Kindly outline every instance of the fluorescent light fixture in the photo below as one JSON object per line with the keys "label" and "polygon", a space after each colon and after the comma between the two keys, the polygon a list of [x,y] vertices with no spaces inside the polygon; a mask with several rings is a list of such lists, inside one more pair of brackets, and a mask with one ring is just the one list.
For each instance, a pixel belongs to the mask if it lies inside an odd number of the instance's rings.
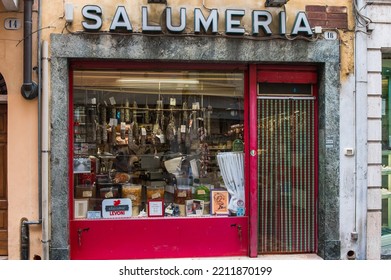
{"label": "fluorescent light fixture", "polygon": [[169,84],[197,84],[201,83],[197,80],[187,79],[140,79],[123,78],[116,80],[121,83],[149,83],[158,84],[162,83]]}

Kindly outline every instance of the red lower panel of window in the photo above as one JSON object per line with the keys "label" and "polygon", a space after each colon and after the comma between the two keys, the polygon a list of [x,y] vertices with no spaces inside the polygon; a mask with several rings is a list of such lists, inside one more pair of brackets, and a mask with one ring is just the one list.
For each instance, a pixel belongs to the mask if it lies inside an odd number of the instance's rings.
{"label": "red lower panel of window", "polygon": [[126,220],[76,220],[70,221],[70,233],[71,259],[87,259],[91,260],[118,259],[176,258],[192,257],[241,256],[248,256],[248,217],[216,217],[212,218],[166,218],[162,219],[152,218],[146,218]]}

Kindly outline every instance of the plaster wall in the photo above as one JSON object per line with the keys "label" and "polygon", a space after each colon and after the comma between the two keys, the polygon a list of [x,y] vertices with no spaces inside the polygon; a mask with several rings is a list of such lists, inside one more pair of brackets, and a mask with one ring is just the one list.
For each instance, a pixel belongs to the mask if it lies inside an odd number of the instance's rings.
{"label": "plaster wall", "polygon": [[[5,30],[3,21],[7,18],[16,18],[23,22],[23,12],[7,12],[0,1],[0,72],[4,77],[7,85],[8,95],[7,99],[8,111],[8,228],[8,259],[20,259],[20,222],[23,217],[34,221],[39,219],[38,206],[38,115],[38,104],[37,99],[33,100],[27,100],[22,97],[21,92],[21,88],[23,81],[23,28],[16,30]],[[30,252],[30,256],[41,255],[41,231],[40,226],[30,226],[30,233],[31,245]],[[37,37],[35,33],[33,36],[33,66],[37,66]],[[37,29],[37,5],[34,5],[33,22],[33,30]],[[37,81],[37,75],[33,72],[33,81]]]}
{"label": "plaster wall", "polygon": [[368,64],[368,106],[369,110],[368,121],[371,128],[368,132],[369,147],[368,154],[368,162],[369,166],[368,173],[368,241],[367,245],[368,253],[368,259],[378,259],[379,256],[389,258],[389,256],[383,256],[381,250],[381,242],[380,238],[381,228],[381,196],[380,192],[381,184],[381,120],[382,103],[381,101],[382,89],[382,55],[391,53],[391,38],[383,35],[391,33],[391,23],[389,16],[391,9],[391,1],[373,1],[374,3],[366,8],[367,15],[372,21],[374,26],[374,30],[368,34],[367,40],[368,52],[367,60]]}

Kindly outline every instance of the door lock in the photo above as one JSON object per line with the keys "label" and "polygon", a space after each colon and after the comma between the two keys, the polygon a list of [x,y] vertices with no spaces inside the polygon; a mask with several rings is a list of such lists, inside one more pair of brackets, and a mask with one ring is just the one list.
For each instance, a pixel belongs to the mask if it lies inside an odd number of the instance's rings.
{"label": "door lock", "polygon": [[89,230],[88,226],[87,228],[79,228],[77,232],[78,232],[78,244],[80,248],[82,245],[82,234],[83,232],[87,232]]}
{"label": "door lock", "polygon": [[231,224],[231,227],[235,227],[237,228],[238,236],[239,240],[242,241],[242,226],[239,224]]}

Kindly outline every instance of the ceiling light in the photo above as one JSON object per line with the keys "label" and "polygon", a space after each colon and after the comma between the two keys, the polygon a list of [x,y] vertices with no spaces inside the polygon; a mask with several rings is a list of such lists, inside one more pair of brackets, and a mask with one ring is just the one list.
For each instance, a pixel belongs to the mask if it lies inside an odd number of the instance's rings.
{"label": "ceiling light", "polygon": [[119,79],[116,81],[123,83],[151,83],[158,84],[162,83],[173,84],[199,84],[199,81],[197,80],[185,79],[133,79],[121,78],[123,79]]}

